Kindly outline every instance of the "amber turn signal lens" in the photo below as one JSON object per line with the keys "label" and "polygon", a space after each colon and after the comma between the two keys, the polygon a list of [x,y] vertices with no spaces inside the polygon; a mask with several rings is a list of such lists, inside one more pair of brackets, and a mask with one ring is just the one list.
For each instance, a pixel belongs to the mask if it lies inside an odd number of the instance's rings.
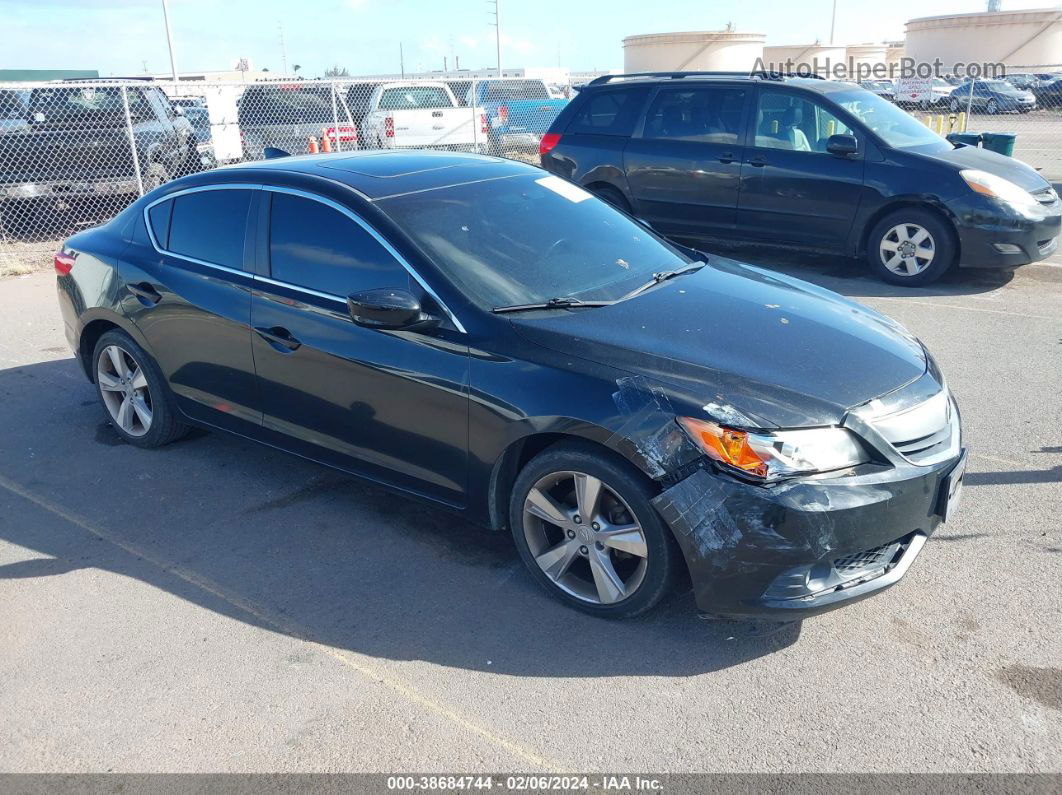
{"label": "amber turn signal lens", "polygon": [[768,464],[748,445],[748,432],[724,427],[711,422],[682,416],[679,421],[690,435],[700,446],[709,457],[749,474],[765,478],[768,474]]}

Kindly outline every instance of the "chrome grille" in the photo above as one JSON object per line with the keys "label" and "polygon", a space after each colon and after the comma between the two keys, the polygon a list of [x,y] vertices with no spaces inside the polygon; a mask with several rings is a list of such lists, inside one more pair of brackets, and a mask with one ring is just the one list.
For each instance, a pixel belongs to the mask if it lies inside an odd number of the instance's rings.
{"label": "chrome grille", "polygon": [[905,458],[913,463],[927,465],[945,460],[957,453],[959,442],[958,414],[950,395],[945,389],[927,400],[912,407],[888,414],[869,418],[870,425]]}

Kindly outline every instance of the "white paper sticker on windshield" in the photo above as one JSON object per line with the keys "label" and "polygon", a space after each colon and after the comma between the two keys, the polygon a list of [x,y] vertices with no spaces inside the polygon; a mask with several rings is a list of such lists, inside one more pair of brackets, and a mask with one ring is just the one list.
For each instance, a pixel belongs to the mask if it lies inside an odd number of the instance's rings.
{"label": "white paper sticker on windshield", "polygon": [[549,176],[536,180],[536,183],[545,187],[574,203],[578,203],[587,199],[591,198],[592,194],[573,184],[556,176]]}

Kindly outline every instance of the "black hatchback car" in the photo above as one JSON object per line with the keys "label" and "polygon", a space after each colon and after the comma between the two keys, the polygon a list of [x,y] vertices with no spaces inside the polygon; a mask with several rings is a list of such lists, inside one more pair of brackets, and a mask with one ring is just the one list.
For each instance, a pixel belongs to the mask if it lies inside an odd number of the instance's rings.
{"label": "black hatchback car", "polygon": [[1012,267],[1040,260],[1054,252],[1062,223],[1062,204],[1048,181],[1022,162],[975,147],[953,145],[886,100],[852,84],[774,74],[657,73],[597,78],[557,118],[539,147],[543,168],[581,185],[671,237],[695,241],[707,237],[799,246],[865,257],[871,269],[886,281],[912,286],[932,283],[956,263],[971,267]]}
{"label": "black hatchback car", "polygon": [[820,288],[746,265],[679,247],[575,185],[525,164],[477,155],[367,152],[276,159],[184,177],[145,195],[107,225],[72,236],[55,257],[59,300],[68,338],[117,433],[134,446],[157,447],[180,437],[190,425],[221,429],[333,466],[512,535],[533,577],[564,602],[600,616],[630,616],[649,609],[688,568],[700,609],[711,614],[802,617],[873,594],[901,578],[930,534],[955,507],[964,465],[958,410],[931,356],[895,322]]}

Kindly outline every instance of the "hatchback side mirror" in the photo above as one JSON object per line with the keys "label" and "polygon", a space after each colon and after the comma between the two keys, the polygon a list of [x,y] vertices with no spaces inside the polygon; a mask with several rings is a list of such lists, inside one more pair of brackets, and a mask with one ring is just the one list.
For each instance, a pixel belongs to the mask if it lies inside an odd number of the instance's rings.
{"label": "hatchback side mirror", "polygon": [[422,311],[419,300],[406,290],[382,288],[364,291],[350,295],[347,299],[348,310],[354,323],[367,328],[391,330],[425,330],[439,325],[440,319]]}
{"label": "hatchback side mirror", "polygon": [[830,153],[839,156],[848,156],[858,153],[858,141],[854,136],[845,134],[836,134],[830,136],[827,141],[826,150]]}

